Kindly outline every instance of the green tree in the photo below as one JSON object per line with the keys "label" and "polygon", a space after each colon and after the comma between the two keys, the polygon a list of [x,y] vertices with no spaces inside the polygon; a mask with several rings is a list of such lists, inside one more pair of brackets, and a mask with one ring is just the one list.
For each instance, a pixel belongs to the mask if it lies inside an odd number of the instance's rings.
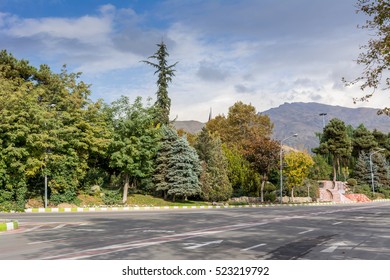
{"label": "green tree", "polygon": [[359,154],[359,155],[358,159],[354,168],[353,175],[354,173],[354,178],[356,178],[359,184],[371,184],[371,178],[370,167],[369,158],[368,154],[363,151]]}
{"label": "green tree", "polygon": [[352,148],[353,146],[352,154],[355,158],[356,157],[363,151],[367,152],[377,147],[377,143],[373,134],[362,124],[361,124],[353,131],[352,142]]}
{"label": "green tree", "polygon": [[[369,40],[367,44],[362,48],[367,51],[360,53],[356,63],[364,66],[364,70],[362,74],[353,81],[346,85],[360,83],[362,91],[369,88],[374,90],[371,93],[367,94],[361,98],[354,100],[366,101],[371,98],[375,90],[382,85],[382,78],[385,78],[383,88],[386,90],[390,88],[390,80],[389,76],[390,62],[390,31],[389,27],[390,13],[390,3],[386,0],[358,0],[356,5],[357,7],[357,12],[361,12],[370,18],[359,28],[368,29],[373,36]],[[379,112],[389,114],[389,108],[385,108]]]}
{"label": "green tree", "polygon": [[161,146],[159,149],[156,160],[156,167],[153,179],[156,186],[156,191],[162,191],[165,199],[170,195],[174,201],[177,197],[181,197],[185,199],[190,196],[200,194],[201,189],[199,179],[201,172],[201,167],[199,159],[194,148],[190,147],[186,139],[178,136],[175,130],[166,126],[162,126],[162,133]]}
{"label": "green tree", "polygon": [[229,147],[225,144],[222,144],[222,148],[227,160],[228,164],[228,177],[233,189],[233,196],[237,197],[247,195],[258,195],[258,187],[260,184],[260,177],[258,173],[254,172],[250,164],[240,152],[237,148],[233,147]]}
{"label": "green tree", "polygon": [[330,176],[332,172],[332,168],[327,162],[325,158],[321,155],[315,155],[313,158],[314,164],[310,170],[309,177],[310,179],[317,180],[329,180]]}
{"label": "green tree", "polygon": [[314,162],[309,154],[302,152],[298,152],[292,151],[284,154],[284,162],[286,163],[286,167],[284,169],[285,176],[287,177],[287,185],[290,189],[292,198],[294,198],[294,188],[302,186],[304,181],[308,176],[311,168],[314,164]]}
{"label": "green tree", "polygon": [[351,155],[352,149],[351,139],[348,136],[346,127],[343,121],[333,118],[325,127],[321,138],[320,147],[313,149],[314,152],[325,155],[330,154],[333,158],[333,180],[335,184],[337,177],[337,173],[341,174],[341,160],[347,158]]}
{"label": "green tree", "polygon": [[63,201],[70,202],[76,197],[80,183],[88,169],[89,158],[91,154],[101,154],[105,152],[109,141],[109,132],[106,127],[105,120],[101,112],[101,102],[91,102],[88,98],[90,93],[89,86],[80,81],[80,73],[68,73],[64,66],[60,74],[53,73],[48,66],[42,65],[37,69],[29,65],[27,60],[18,60],[5,51],[1,51],[0,56],[0,119],[1,158],[6,167],[3,171],[4,176],[0,187],[14,194],[12,199],[18,201],[18,207],[24,207],[24,201],[28,195],[39,193],[43,190],[43,180],[42,175],[46,174],[49,178],[49,184],[51,192],[51,200],[58,203]]}
{"label": "green tree", "polygon": [[157,120],[160,124],[169,125],[169,117],[171,104],[171,100],[168,95],[168,83],[172,82],[172,78],[174,75],[176,63],[168,66],[167,57],[168,59],[169,53],[167,52],[167,48],[166,43],[162,42],[159,44],[157,44],[158,49],[155,54],[149,57],[148,59],[153,59],[157,60],[157,64],[146,60],[143,62],[156,68],[155,74],[158,74],[158,78],[157,82],[158,88],[157,93],[157,99],[155,104],[157,109]]}
{"label": "green tree", "polygon": [[213,138],[206,127],[204,127],[198,137],[195,146],[197,152],[202,163],[202,174],[201,178],[202,188],[202,193],[205,199],[211,201],[220,201],[229,199],[232,195],[233,189],[228,176],[228,162],[223,152],[219,138]]}
{"label": "green tree", "polygon": [[111,104],[111,116],[113,131],[113,139],[109,149],[111,154],[110,161],[111,167],[115,168],[124,176],[123,199],[123,203],[126,203],[128,192],[130,187],[135,188],[142,179],[152,176],[154,165],[154,158],[158,149],[158,142],[159,138],[158,129],[153,125],[154,107],[144,107],[141,98],[138,96],[132,105],[128,97],[123,96],[119,99]]}

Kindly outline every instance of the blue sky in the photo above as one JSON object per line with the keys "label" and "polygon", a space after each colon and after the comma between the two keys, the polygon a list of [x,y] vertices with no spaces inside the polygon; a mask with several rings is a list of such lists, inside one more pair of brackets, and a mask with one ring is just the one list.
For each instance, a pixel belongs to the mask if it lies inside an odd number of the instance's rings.
{"label": "blue sky", "polygon": [[[360,52],[359,47],[367,42],[370,34],[357,28],[365,19],[362,14],[355,14],[355,0],[219,0],[168,0],[164,1],[120,0],[0,0],[0,49],[6,49],[16,57],[27,59],[34,65],[48,64],[56,73],[63,64],[67,64],[69,71],[83,71],[82,80],[93,85],[91,99],[103,98],[107,102],[112,102],[121,95],[148,97],[154,98],[156,89],[154,69],[140,62],[155,52],[157,43],[164,40],[168,47],[170,64],[178,61],[176,76],[170,86],[169,93],[172,100],[171,117],[180,120],[193,120],[206,121],[211,106],[214,114],[226,114],[229,107],[239,100],[254,105],[260,112],[287,102],[313,102],[354,107],[352,99],[362,95],[358,87],[344,87],[340,78],[354,79],[363,69],[354,62]],[[376,98],[359,106],[381,107],[389,101],[379,93]]]}

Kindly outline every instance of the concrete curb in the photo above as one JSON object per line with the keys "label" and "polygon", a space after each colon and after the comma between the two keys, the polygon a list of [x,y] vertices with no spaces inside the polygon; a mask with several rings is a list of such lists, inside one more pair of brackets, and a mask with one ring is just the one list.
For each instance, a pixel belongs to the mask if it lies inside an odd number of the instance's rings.
{"label": "concrete curb", "polygon": [[[341,204],[345,204],[362,203],[360,202],[337,203],[333,202],[317,202],[319,203],[293,204],[295,203],[281,204],[268,204],[258,205],[254,204],[250,205],[236,205],[214,206],[147,206],[143,207],[139,206],[127,207],[122,206],[118,207],[88,207],[66,208],[33,208],[25,209],[25,213],[63,213],[86,212],[98,212],[113,211],[111,212],[120,211],[135,211],[158,210],[163,210],[190,209],[211,209],[234,208],[252,208],[275,207],[295,207],[302,206],[300,207],[317,206],[327,206]],[[390,199],[384,199],[380,200],[376,200],[371,202],[377,202],[390,201]]]}
{"label": "concrete curb", "polygon": [[19,228],[19,224],[18,221],[14,220],[12,221],[1,223],[0,224],[0,232],[3,231],[7,231],[17,229]]}

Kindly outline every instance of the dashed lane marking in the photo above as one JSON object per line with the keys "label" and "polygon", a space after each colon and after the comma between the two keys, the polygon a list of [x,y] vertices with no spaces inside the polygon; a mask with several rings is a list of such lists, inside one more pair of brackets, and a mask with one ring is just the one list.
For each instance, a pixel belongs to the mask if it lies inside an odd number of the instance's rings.
{"label": "dashed lane marking", "polygon": [[314,231],[314,229],[310,229],[302,232],[297,233],[300,235]]}
{"label": "dashed lane marking", "polygon": [[[188,247],[184,247],[184,249],[195,249],[206,246],[212,244],[219,244],[223,242],[223,240],[215,240],[217,241],[206,242],[193,245]],[[189,243],[192,244],[194,243]],[[188,242],[187,244],[189,244]]]}
{"label": "dashed lane marking", "polygon": [[62,228],[63,227],[67,225],[68,224],[61,224],[53,228],[53,230]]}
{"label": "dashed lane marking", "polygon": [[242,251],[246,251],[251,250],[258,247],[264,246],[267,244],[264,243],[262,243],[257,245],[247,248],[240,250]]}
{"label": "dashed lane marking", "polygon": [[332,225],[337,225],[342,223],[344,222],[334,222],[336,223],[332,223]]}

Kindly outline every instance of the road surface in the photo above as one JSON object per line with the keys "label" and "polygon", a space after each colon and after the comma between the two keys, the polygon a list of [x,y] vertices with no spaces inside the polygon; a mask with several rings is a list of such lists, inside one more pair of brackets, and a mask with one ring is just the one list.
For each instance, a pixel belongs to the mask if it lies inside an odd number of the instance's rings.
{"label": "road surface", "polygon": [[251,208],[156,210],[143,211],[76,213],[40,213],[0,214],[0,218],[17,219],[21,225],[18,230],[0,233],[0,260],[14,260],[31,259],[35,260],[58,259],[92,259],[115,260],[120,259],[175,260],[205,259],[222,260],[226,259],[249,260],[259,259],[268,260],[287,260],[296,259],[319,260],[390,260],[390,201],[370,203],[325,206],[275,207]]}

